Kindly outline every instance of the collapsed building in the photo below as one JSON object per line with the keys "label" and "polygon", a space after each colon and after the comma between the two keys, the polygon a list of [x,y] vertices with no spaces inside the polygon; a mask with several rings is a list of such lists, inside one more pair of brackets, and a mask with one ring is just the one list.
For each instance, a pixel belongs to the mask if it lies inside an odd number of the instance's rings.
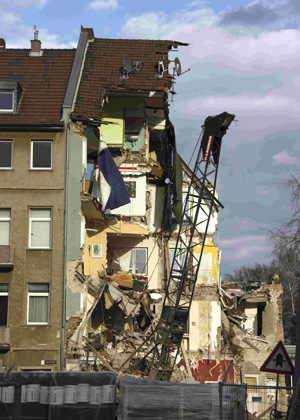
{"label": "collapsed building", "polygon": [[[68,207],[68,231],[66,316],[70,316],[66,326],[79,323],[80,332],[70,349],[71,353],[83,346],[82,334],[87,337],[87,328],[93,325],[95,330],[104,327],[106,337],[112,331],[119,333],[129,332],[131,336],[139,330],[144,331],[155,317],[162,297],[160,293],[166,280],[168,262],[170,258],[167,244],[169,235],[180,220],[182,203],[181,192],[182,166],[176,148],[174,128],[169,119],[169,103],[168,94],[174,80],[169,71],[170,61],[169,52],[183,44],[173,41],[125,40],[107,40],[95,38],[92,30],[83,28],[81,36],[86,38],[81,51],[82,63],[76,97],[70,119],[71,134],[70,147],[70,159],[75,162],[74,143],[78,143],[77,167],[73,169],[78,179],[70,180],[70,188],[75,198]],[[102,174],[98,168],[99,145],[103,140],[111,155],[107,170],[112,172],[116,166],[123,177],[129,199],[126,203],[109,206],[106,201]],[[121,195],[119,190],[117,202]]]}
{"label": "collapsed building", "polygon": [[[76,178],[70,179],[74,200],[68,208],[67,296],[66,351],[66,369],[110,369],[120,373],[128,371],[143,376],[143,367],[139,362],[151,347],[150,343],[138,348],[157,325],[174,250],[185,197],[192,172],[176,151],[174,127],[170,121],[168,96],[173,78],[167,70],[170,64],[169,52],[183,44],[172,41],[106,40],[95,38],[92,30],[83,28],[81,36],[86,38],[81,51],[82,61],[70,122],[72,142],[72,159],[75,163],[74,142],[78,143]],[[201,383],[218,382],[224,375],[231,361],[235,361],[229,372],[229,382],[238,382],[241,377],[250,383],[273,382],[272,376],[263,379],[259,369],[267,354],[282,337],[281,285],[276,283],[246,292],[227,288],[220,283],[219,268],[220,253],[215,241],[220,203],[216,199],[209,225],[189,318],[184,336],[181,356],[176,362],[175,381],[188,376]],[[99,145],[104,140],[112,156],[111,165],[115,164],[122,175],[130,201],[119,207],[105,209],[105,194],[98,166]],[[193,218],[193,210],[191,206],[191,217],[182,223],[189,223]],[[201,252],[200,247],[195,246],[194,253]],[[124,364],[134,352],[132,359]]]}
{"label": "collapsed building", "polygon": [[[179,46],[187,45],[176,41],[99,39],[95,37],[92,29],[82,28],[77,50],[42,50],[38,38],[31,41],[37,50],[7,50],[4,43],[1,52],[3,63],[1,89],[13,97],[20,82],[24,89],[22,100],[1,114],[1,150],[9,150],[4,166],[6,171],[1,190],[9,208],[1,209],[2,224],[7,234],[1,248],[1,350],[8,352],[3,361],[6,366],[17,360],[17,369],[45,369],[48,360],[50,369],[106,369],[143,375],[146,368],[139,363],[152,344],[147,343],[133,354],[157,325],[178,234],[178,228],[192,172],[177,153],[174,127],[169,118],[169,95],[174,93],[174,78],[178,73],[178,60],[171,60],[170,54]],[[283,338],[282,327],[281,286],[278,282],[246,291],[219,282],[220,253],[215,239],[220,203],[215,199],[203,252],[193,301],[173,379],[178,381],[189,375],[199,382],[219,382],[231,362],[235,361],[229,372],[229,382],[239,382],[241,372],[243,381],[250,384],[273,384],[274,376],[260,373],[259,368],[277,341]],[[121,175],[127,191],[118,190],[113,204],[107,204],[107,193],[113,187],[104,183],[98,160],[100,152],[105,155],[106,169]],[[32,93],[30,104],[25,101],[33,89],[40,89],[45,88],[43,99],[47,105],[47,119],[40,106],[35,120],[31,120],[35,97]],[[10,217],[19,207],[19,201],[24,205],[22,226],[26,226],[25,215],[29,217],[31,233],[14,224],[10,243]],[[29,172],[24,168],[22,177],[12,179],[13,147],[28,163]],[[46,163],[33,161],[38,147],[47,147]],[[31,77],[39,70],[39,81],[32,85],[28,77],[22,74],[32,64]],[[35,213],[39,209],[46,229],[39,231]],[[54,83],[58,64],[61,71],[62,84]],[[189,217],[182,222],[188,225],[195,216],[191,205]],[[22,259],[24,249],[18,244],[27,242],[26,261]],[[12,185],[13,195],[8,201],[7,184]],[[27,273],[19,277],[25,263]],[[200,253],[202,248],[195,246],[193,252]],[[19,311],[8,310],[12,303]],[[34,185],[33,192],[26,189],[29,184]],[[42,310],[38,310],[38,302],[44,302]],[[16,186],[20,194],[16,204]],[[48,170],[56,176],[50,179]],[[132,354],[132,359],[120,369]],[[194,195],[198,194],[196,181]],[[58,206],[56,194],[61,198]]]}

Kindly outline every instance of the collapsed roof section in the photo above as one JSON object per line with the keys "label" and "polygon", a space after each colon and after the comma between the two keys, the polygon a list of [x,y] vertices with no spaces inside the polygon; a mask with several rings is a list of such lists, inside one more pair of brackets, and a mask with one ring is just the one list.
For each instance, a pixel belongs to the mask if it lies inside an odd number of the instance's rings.
{"label": "collapsed roof section", "polygon": [[[162,95],[164,91],[170,87],[172,80],[167,70],[170,62],[168,55],[172,48],[176,48],[180,45],[189,45],[175,41],[161,40],[111,39],[94,38],[89,40],[79,88],[72,117],[73,120],[100,120],[105,95],[109,93],[126,94],[140,93],[148,94],[152,92]],[[88,29],[82,28],[82,32],[88,31]],[[163,66],[164,70],[162,72],[159,66]]]}

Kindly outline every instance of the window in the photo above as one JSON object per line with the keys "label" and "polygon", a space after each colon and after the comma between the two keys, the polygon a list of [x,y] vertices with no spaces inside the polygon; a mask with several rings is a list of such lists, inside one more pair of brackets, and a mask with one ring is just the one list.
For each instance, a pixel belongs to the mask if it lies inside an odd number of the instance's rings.
{"label": "window", "polygon": [[145,248],[136,248],[131,250],[129,267],[129,271],[130,271],[134,274],[139,274],[139,275],[143,274],[147,274],[147,249]]}
{"label": "window", "polygon": [[136,181],[125,181],[125,187],[130,198],[136,198]]}
{"label": "window", "polygon": [[185,210],[185,207],[186,203],[188,194],[187,193],[183,193],[182,196],[182,211],[184,216],[183,219],[183,225],[187,225],[191,224],[192,212],[192,197],[190,197],[190,201],[187,202],[187,206]]}
{"label": "window", "polygon": [[132,148],[132,151],[139,151],[144,145],[144,125],[145,123],[143,109],[124,109],[125,128],[124,147]]}
{"label": "window", "polygon": [[212,253],[204,253],[204,251],[201,258],[200,271],[211,271],[212,269]]}
{"label": "window", "polygon": [[0,83],[0,113],[17,113],[19,104],[22,96],[23,90],[21,86],[18,81],[5,81],[1,80]]}
{"label": "window", "polygon": [[46,170],[52,169],[52,152],[53,144],[51,140],[35,140],[31,142],[31,169]]}
{"label": "window", "polygon": [[93,243],[92,246],[92,258],[101,258],[102,256],[102,244],[100,243]]}
{"label": "window", "polygon": [[245,376],[245,384],[249,386],[257,386],[257,377],[253,376]]}
{"label": "window", "polygon": [[11,221],[10,214],[10,209],[2,209],[4,208],[0,209],[0,245],[10,245],[10,219]]}
{"label": "window", "polygon": [[[183,249],[179,249],[176,256],[176,260],[174,260],[173,269],[174,270],[180,271],[183,269],[185,254],[186,254]],[[173,260],[174,258],[175,250],[174,248],[170,248],[169,250],[170,264],[170,270],[172,267]]]}
{"label": "window", "polygon": [[0,169],[11,169],[12,167],[12,140],[0,140]]}
{"label": "window", "polygon": [[0,326],[5,326],[7,325],[8,303],[8,291],[9,285],[6,283],[0,283]]}
{"label": "window", "polygon": [[27,324],[48,324],[49,314],[49,283],[28,283],[28,291],[27,314]]}
{"label": "window", "polygon": [[3,90],[5,91],[0,91],[0,111],[13,112],[14,108],[13,107],[14,92],[12,91],[7,91]]}
{"label": "window", "polygon": [[29,238],[29,247],[32,248],[46,248],[44,249],[50,248],[51,244],[51,209],[47,208],[35,208],[30,210],[30,215]]}

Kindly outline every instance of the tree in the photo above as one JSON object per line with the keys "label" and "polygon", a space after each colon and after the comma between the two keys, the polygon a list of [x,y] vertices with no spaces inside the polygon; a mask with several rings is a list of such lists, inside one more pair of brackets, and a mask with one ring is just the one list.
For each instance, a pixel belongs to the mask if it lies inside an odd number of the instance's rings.
{"label": "tree", "polygon": [[296,176],[290,173],[290,179],[283,184],[286,188],[291,189],[291,199],[290,206],[292,211],[292,215],[291,219],[280,227],[268,231],[269,236],[269,240],[272,246],[273,260],[268,264],[261,264],[257,263],[251,267],[244,266],[234,271],[234,274],[225,273],[225,281],[236,283],[246,291],[252,281],[260,281],[262,285],[270,282],[275,273],[279,275],[279,279],[283,286],[283,296],[282,303],[283,321],[285,341],[288,344],[296,344],[297,332],[297,317],[299,305],[300,291],[300,172]]}
{"label": "tree", "polygon": [[290,344],[296,344],[296,338],[297,316],[298,311],[300,293],[300,204],[300,189],[299,172],[297,177],[290,172],[290,179],[284,184],[286,188],[291,189],[291,199],[290,206],[292,211],[292,215],[291,219],[280,227],[269,230],[269,238],[273,248],[272,252],[277,270],[283,284],[284,291],[283,296],[283,319],[285,336],[285,340]]}
{"label": "tree", "polygon": [[275,266],[273,262],[269,264],[265,264],[255,263],[254,266],[242,266],[241,268],[234,270],[234,274],[225,273],[224,280],[233,283],[237,283],[243,290],[247,290],[252,282],[258,282],[262,284],[260,285],[267,284],[271,284],[272,278],[276,271]]}

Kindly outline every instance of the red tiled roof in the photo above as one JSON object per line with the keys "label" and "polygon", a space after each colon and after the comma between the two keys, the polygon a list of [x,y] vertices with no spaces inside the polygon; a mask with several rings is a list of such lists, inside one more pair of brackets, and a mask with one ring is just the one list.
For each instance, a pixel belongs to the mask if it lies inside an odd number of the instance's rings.
{"label": "red tiled roof", "polygon": [[76,50],[50,50],[44,49],[42,57],[29,56],[30,50],[8,49],[0,52],[0,81],[18,81],[21,86],[23,91],[17,114],[6,114],[0,113],[0,124],[56,124],[61,122],[62,113],[61,112],[64,98]]}
{"label": "red tiled roof", "polygon": [[[187,45],[176,41],[160,40],[115,39],[106,39],[96,38],[89,44],[79,89],[73,114],[73,118],[80,118],[84,119],[91,118],[99,118],[101,114],[102,103],[105,92],[110,91],[163,91],[168,85],[170,78],[167,71],[162,78],[156,78],[157,68],[154,67],[162,58],[162,53],[164,53],[164,63],[166,69],[169,63],[168,54],[172,47],[176,48],[179,45]],[[131,62],[136,61],[142,61],[142,66],[138,72],[129,74],[129,78],[125,82],[120,79],[123,72],[119,70],[124,67],[124,59],[127,55]]]}

